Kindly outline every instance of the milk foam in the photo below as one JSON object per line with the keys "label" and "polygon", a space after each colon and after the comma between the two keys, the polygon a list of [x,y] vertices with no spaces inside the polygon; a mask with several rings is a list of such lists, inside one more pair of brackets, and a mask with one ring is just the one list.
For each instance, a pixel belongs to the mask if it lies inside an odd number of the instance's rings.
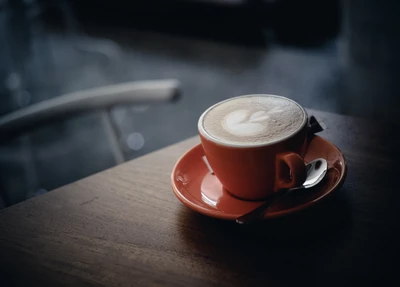
{"label": "milk foam", "polygon": [[279,140],[291,135],[301,128],[304,123],[306,115],[301,107],[296,103],[286,98],[268,95],[253,95],[234,98],[216,105],[207,111],[202,118],[202,122],[199,123],[207,134],[223,143],[229,144],[244,145],[265,144]]}

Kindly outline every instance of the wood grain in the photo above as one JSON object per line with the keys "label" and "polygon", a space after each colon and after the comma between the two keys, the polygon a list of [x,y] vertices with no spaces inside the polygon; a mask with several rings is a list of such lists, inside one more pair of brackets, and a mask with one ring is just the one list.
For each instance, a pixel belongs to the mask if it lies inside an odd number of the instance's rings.
{"label": "wood grain", "polygon": [[290,286],[298,285],[333,286],[357,286],[361,285],[400,286],[397,272],[399,253],[399,239],[400,197],[398,187],[398,166],[400,139],[398,125],[371,122],[350,117],[309,110],[310,114],[316,115],[328,127],[320,135],[335,143],[345,154],[349,169],[346,183],[334,196],[313,208],[291,216],[250,226],[243,226],[202,216],[191,211],[176,199],[170,188],[170,172],[177,159],[189,148],[200,141],[197,137],[190,139],[89,177],[36,198],[0,211],[0,281],[11,286]]}

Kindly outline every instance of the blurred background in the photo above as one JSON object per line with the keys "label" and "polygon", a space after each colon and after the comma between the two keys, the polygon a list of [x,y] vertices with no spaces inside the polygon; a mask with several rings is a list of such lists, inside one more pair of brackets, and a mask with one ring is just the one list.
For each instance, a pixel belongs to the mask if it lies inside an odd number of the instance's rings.
{"label": "blurred background", "polygon": [[281,95],[294,99],[305,107],[382,121],[399,121],[397,114],[399,63],[399,1],[279,0],[141,0],[134,1],[109,0],[0,0],[0,209],[42,194],[63,185],[195,135],[198,117],[210,105],[230,97],[251,93],[268,93]]}

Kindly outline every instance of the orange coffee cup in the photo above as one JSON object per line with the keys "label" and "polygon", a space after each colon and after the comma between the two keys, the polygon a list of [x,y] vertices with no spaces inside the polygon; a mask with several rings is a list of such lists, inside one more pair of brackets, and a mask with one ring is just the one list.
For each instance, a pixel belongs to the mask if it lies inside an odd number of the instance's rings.
{"label": "orange coffee cup", "polygon": [[[219,180],[226,190],[235,196],[247,200],[260,200],[281,189],[294,187],[302,185],[306,177],[306,171],[303,156],[305,152],[307,131],[307,113],[298,103],[283,97],[272,95],[246,95],[229,99],[216,104],[205,111],[201,116],[198,123],[198,128],[203,148],[208,162]],[[246,101],[259,100],[284,101],[296,106],[298,116],[296,120],[291,119],[292,127],[296,125],[296,129],[283,137],[268,142],[244,143],[227,142],[216,137],[204,128],[204,117],[217,106],[233,101],[241,100]],[[246,110],[233,111],[240,116],[242,121],[246,116]],[[254,113],[250,116],[267,113],[264,118],[268,119],[268,111],[260,111]],[[281,108],[277,117],[291,113]],[[222,114],[218,119],[226,117]],[[267,128],[263,133],[269,133]],[[248,133],[244,127],[244,134]],[[287,133],[287,129],[282,131]]]}

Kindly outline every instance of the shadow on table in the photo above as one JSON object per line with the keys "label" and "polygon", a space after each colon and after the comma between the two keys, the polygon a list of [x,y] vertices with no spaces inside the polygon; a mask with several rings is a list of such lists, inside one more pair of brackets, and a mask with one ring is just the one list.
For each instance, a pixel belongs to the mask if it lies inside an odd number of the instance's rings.
{"label": "shadow on table", "polygon": [[265,278],[268,282],[295,283],[303,279],[309,282],[317,279],[316,273],[325,271],[329,272],[329,265],[333,264],[331,258],[335,256],[335,252],[343,252],[345,248],[345,239],[350,236],[350,227],[352,223],[352,210],[344,188],[326,200],[307,210],[288,216],[248,225],[239,225],[233,222],[223,221],[204,216],[182,207],[181,214],[182,221],[179,227],[184,241],[193,252],[194,256],[210,258],[217,264],[212,268],[220,268],[220,273],[227,277],[232,276],[232,282],[249,282],[253,279]]}

